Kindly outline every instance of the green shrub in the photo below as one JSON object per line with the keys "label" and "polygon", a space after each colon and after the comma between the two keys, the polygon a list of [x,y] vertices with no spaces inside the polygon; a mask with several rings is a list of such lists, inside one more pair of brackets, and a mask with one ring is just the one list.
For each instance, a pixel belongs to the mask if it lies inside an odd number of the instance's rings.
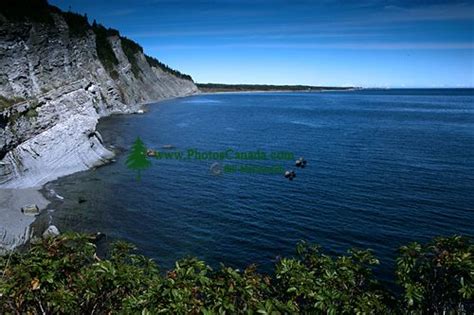
{"label": "green shrub", "polygon": [[297,246],[298,258],[283,258],[276,266],[276,285],[279,289],[279,299],[285,301],[289,301],[298,306],[299,311],[307,313],[349,314],[354,312],[362,314],[372,313],[383,314],[390,313],[387,304],[390,300],[373,276],[371,268],[380,262],[368,251],[350,250],[347,256],[342,256],[335,258],[322,254],[318,246],[301,243]]}
{"label": "green shrub", "polygon": [[0,96],[0,111],[10,107],[11,106],[17,103],[19,103],[25,101],[25,99],[21,97],[19,97],[7,98],[1,95]]}
{"label": "green shrub", "polygon": [[25,116],[29,118],[34,118],[38,116],[38,114],[36,110],[37,109],[31,108],[26,112]]}
{"label": "green shrub", "polygon": [[215,270],[193,257],[178,261],[172,270],[162,274],[152,260],[134,253],[135,247],[119,241],[113,245],[107,259],[102,259],[97,256],[93,237],[81,234],[65,234],[56,238],[45,240],[40,244],[34,245],[26,252],[15,252],[9,257],[0,258],[0,313],[63,314],[121,313],[126,314],[244,314],[284,314],[295,313],[318,314],[387,314],[410,313],[414,314],[451,313],[458,312],[464,314],[472,312],[472,303],[473,247],[469,240],[457,237],[438,239],[425,246],[412,244],[401,249],[402,255],[398,260],[397,274],[403,289],[399,301],[380,285],[372,273],[372,268],[379,263],[369,251],[350,250],[347,256],[333,257],[323,254],[318,247],[303,243],[298,245],[296,257],[282,259],[276,263],[275,272],[272,276],[259,274],[253,265],[243,271],[223,266]]}
{"label": "green shrub", "polygon": [[397,268],[396,272],[400,285],[404,288],[403,303],[407,310],[417,313],[442,314],[446,311],[463,311],[465,300],[474,303],[474,245],[466,238],[458,237],[448,238],[438,238],[425,245],[414,243],[404,246],[400,250],[401,255],[397,260]]}

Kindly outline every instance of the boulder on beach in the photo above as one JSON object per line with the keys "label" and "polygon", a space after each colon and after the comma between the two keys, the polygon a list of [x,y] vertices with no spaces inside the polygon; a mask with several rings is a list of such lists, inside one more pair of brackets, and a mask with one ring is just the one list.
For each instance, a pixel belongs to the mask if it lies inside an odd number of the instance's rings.
{"label": "boulder on beach", "polygon": [[60,232],[56,226],[52,225],[51,225],[43,232],[42,236],[44,240],[45,239],[58,236],[60,235]]}
{"label": "boulder on beach", "polygon": [[34,216],[38,215],[40,211],[38,206],[36,204],[32,204],[30,205],[26,205],[21,208],[21,212],[26,215],[33,216]]}

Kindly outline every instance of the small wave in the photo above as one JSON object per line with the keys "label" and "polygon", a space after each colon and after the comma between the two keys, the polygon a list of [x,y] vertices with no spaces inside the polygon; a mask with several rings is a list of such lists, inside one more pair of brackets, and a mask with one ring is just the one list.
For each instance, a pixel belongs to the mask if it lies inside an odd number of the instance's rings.
{"label": "small wave", "polygon": [[207,99],[199,99],[197,100],[189,100],[182,102],[185,103],[195,104],[210,103],[222,103],[222,101]]}
{"label": "small wave", "polygon": [[474,113],[474,110],[470,109],[461,109],[439,108],[410,108],[400,107],[396,107],[394,108],[385,109],[382,111],[395,112],[403,112],[426,113],[447,114],[470,114]]}
{"label": "small wave", "polygon": [[315,128],[319,127],[319,126],[313,123],[302,121],[297,121],[293,120],[295,121],[290,121],[290,123],[294,124],[307,126],[310,127]]}

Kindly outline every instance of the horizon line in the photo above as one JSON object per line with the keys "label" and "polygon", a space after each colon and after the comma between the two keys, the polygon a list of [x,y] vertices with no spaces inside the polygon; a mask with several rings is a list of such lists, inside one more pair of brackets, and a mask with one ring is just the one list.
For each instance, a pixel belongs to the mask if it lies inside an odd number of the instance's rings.
{"label": "horizon line", "polygon": [[325,85],[303,84],[305,83],[297,84],[285,84],[263,83],[229,83],[207,82],[194,82],[196,85],[201,84],[211,84],[222,85],[237,86],[241,85],[262,86],[289,86],[287,87],[304,86],[322,88],[326,87],[337,88],[346,88],[369,89],[474,89],[474,86],[413,86],[409,87],[405,86],[368,86],[346,85]]}

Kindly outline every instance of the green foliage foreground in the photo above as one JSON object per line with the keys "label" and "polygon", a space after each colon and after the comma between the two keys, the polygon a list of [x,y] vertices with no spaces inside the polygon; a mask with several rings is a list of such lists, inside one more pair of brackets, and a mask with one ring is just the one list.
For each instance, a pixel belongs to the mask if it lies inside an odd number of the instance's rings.
{"label": "green foliage foreground", "polygon": [[176,262],[175,268],[165,274],[161,272],[153,261],[143,256],[135,254],[132,246],[122,242],[115,243],[106,259],[100,259],[96,253],[96,247],[87,235],[75,234],[66,234],[32,246],[27,252],[15,252],[9,257],[0,258],[0,313],[25,314],[46,314],[55,313],[78,314],[103,314],[107,313],[140,314],[168,313],[173,314],[233,314],[237,313],[264,314],[296,313],[359,314],[369,313],[378,314],[404,313],[419,314],[447,313],[472,314],[474,266],[473,245],[470,240],[462,237],[439,238],[426,245],[415,243],[401,248],[397,259],[396,274],[401,290],[397,296],[382,287],[373,274],[372,269],[379,261],[368,251],[350,250],[346,256],[334,257],[323,254],[319,247],[304,243],[298,244],[296,257],[280,259],[276,264],[274,274],[270,276],[257,273],[254,265],[242,271],[223,266],[218,270],[213,270],[203,262],[195,259],[186,259]]}

